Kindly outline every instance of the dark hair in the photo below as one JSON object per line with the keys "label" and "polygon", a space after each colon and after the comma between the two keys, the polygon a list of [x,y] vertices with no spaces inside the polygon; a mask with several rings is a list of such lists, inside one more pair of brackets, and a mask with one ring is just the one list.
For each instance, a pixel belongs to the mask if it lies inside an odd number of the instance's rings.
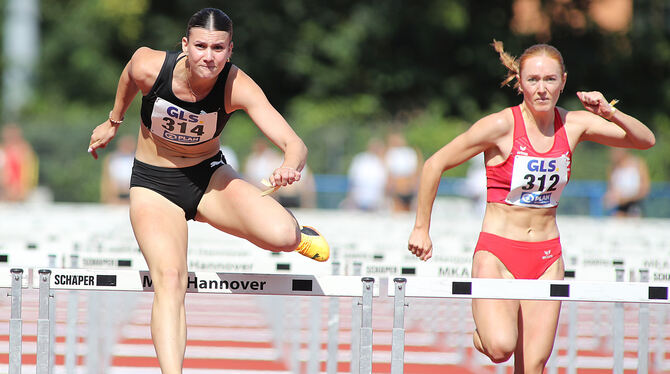
{"label": "dark hair", "polygon": [[205,28],[203,29],[218,31],[224,31],[230,33],[232,39],[233,25],[231,18],[224,12],[216,8],[204,8],[194,14],[189,20],[186,31],[186,36],[188,39],[191,28],[196,27]]}

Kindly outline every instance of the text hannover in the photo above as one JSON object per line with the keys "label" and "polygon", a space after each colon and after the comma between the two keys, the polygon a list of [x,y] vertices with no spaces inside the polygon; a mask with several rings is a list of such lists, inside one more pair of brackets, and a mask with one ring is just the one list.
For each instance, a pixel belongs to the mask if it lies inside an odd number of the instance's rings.
{"label": "text hannover", "polygon": [[[264,290],[264,288],[267,283],[266,281],[261,281],[251,280],[247,281],[243,280],[199,280],[197,276],[193,276],[188,279],[187,289],[219,289],[242,290]],[[142,282],[144,288],[152,287],[152,280],[148,275],[144,275]]]}

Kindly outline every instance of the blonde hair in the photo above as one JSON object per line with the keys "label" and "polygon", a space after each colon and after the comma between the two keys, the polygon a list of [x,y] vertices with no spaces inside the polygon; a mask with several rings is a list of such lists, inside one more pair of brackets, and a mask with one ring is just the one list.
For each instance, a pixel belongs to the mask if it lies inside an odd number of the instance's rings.
{"label": "blonde hair", "polygon": [[[546,44],[536,44],[526,49],[519,59],[505,52],[503,47],[503,43],[494,39],[492,45],[499,56],[501,62],[508,70],[506,78],[501,83],[501,87],[509,84],[509,83],[520,75],[521,67],[528,58],[538,56],[546,56],[552,58],[558,62],[561,67],[561,75],[566,72],[564,61],[560,52],[553,46]],[[519,91],[520,87],[520,82],[517,80],[514,85],[513,88]]]}

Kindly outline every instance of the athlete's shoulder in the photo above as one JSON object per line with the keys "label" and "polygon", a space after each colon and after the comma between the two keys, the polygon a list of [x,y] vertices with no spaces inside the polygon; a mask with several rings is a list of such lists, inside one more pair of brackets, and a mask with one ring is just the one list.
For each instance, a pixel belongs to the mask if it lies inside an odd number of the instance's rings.
{"label": "athlete's shoulder", "polygon": [[235,65],[232,65],[228,76],[228,85],[230,85],[232,93],[237,99],[244,98],[251,98],[255,99],[258,95],[263,95],[262,91],[256,82],[246,73]]}
{"label": "athlete's shoulder", "polygon": [[128,65],[129,73],[133,80],[140,84],[141,87],[143,82],[149,86],[152,85],[159,73],[165,59],[166,53],[165,51],[160,51],[145,47],[139,47],[134,53]]}
{"label": "athlete's shoulder", "polygon": [[473,125],[487,132],[490,136],[495,138],[507,135],[511,131],[513,131],[514,123],[514,116],[511,108],[505,108],[497,112],[489,114],[478,121]]}
{"label": "athlete's shoulder", "polygon": [[141,47],[136,50],[131,58],[131,63],[134,68],[138,68],[155,69],[157,66],[159,70],[165,59],[166,55],[165,51],[156,50],[146,47]]}

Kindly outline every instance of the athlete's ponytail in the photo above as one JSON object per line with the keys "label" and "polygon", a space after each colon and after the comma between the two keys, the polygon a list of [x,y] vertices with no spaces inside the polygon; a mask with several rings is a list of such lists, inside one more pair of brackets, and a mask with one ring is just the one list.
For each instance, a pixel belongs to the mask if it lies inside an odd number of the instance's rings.
{"label": "athlete's ponytail", "polygon": [[521,69],[525,60],[531,57],[544,55],[554,59],[558,62],[562,70],[563,75],[566,71],[564,63],[561,53],[553,46],[545,44],[536,44],[526,49],[519,59],[505,52],[503,47],[503,43],[494,39],[492,45],[496,52],[498,52],[500,60],[502,63],[508,70],[506,78],[501,82],[501,87],[507,85],[516,78],[517,80],[514,85],[513,88],[520,92],[520,81]]}
{"label": "athlete's ponytail", "polygon": [[[519,63],[515,57],[511,55],[504,51],[503,42],[494,39],[492,44],[491,44],[499,55],[499,58],[502,63],[508,70],[506,78],[501,82],[501,87],[509,84],[513,80],[518,77],[519,73]],[[518,81],[514,84],[514,88],[518,90],[520,83]]]}

